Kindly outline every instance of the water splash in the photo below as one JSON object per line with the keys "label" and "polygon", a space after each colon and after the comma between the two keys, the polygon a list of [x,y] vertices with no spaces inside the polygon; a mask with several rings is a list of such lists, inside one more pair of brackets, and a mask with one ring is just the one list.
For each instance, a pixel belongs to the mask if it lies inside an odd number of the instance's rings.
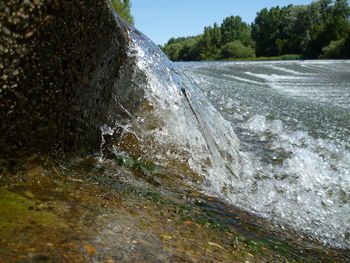
{"label": "water splash", "polygon": [[[122,131],[114,148],[115,152],[119,154],[126,152],[144,160],[149,161],[161,167],[170,173],[181,173],[187,176],[189,181],[198,184],[199,182],[213,193],[221,193],[222,189],[233,182],[232,178],[241,174],[241,158],[238,152],[239,142],[229,122],[225,121],[204,95],[180,69],[168,60],[155,44],[134,28],[130,28],[131,45],[128,53],[129,61],[122,69],[122,76],[130,76],[130,94],[140,94],[140,108],[133,112],[126,121],[116,122],[113,131],[121,127]],[[123,102],[119,98],[115,98],[121,106],[127,109],[127,99]],[[102,131],[106,131],[105,135],[111,135],[110,128],[103,127]]]}
{"label": "water splash", "polygon": [[[277,63],[268,68],[255,63],[257,71],[248,73],[246,65],[242,62],[233,70],[228,63],[215,63],[188,65],[183,67],[186,73],[169,61],[161,51],[146,37],[135,29],[129,28],[131,42],[128,52],[128,60],[122,68],[118,86],[129,87],[115,98],[115,102],[125,110],[125,114],[129,118],[120,118],[113,127],[102,127],[101,131],[106,137],[111,136],[116,138],[113,145],[115,154],[128,154],[161,167],[171,176],[180,174],[207,194],[219,196],[225,200],[278,223],[291,226],[329,245],[344,248],[349,247],[350,204],[349,159],[349,149],[346,145],[347,129],[342,123],[346,122],[348,114],[344,107],[337,108],[332,106],[320,108],[316,104],[305,102],[306,94],[300,94],[299,99],[291,98],[291,93],[282,88],[285,83],[312,78],[320,69],[290,65],[280,67]],[[230,122],[226,121],[207,99],[206,95],[210,97],[221,112]],[[241,146],[232,128],[232,124],[236,125],[242,141]],[[131,98],[139,102],[137,107],[130,109],[129,102]],[[324,120],[326,115],[326,126],[318,130],[320,118]],[[338,118],[333,120],[333,112],[338,113]],[[305,117],[305,113],[312,113]]]}
{"label": "water splash", "polygon": [[[350,103],[348,98],[349,82],[348,61],[336,62],[335,66],[330,62],[271,62],[246,64],[242,63],[205,63],[185,66],[186,74],[190,75],[205,92],[225,117],[234,124],[241,140],[242,148],[245,152],[244,173],[241,178],[234,180],[233,187],[225,194],[229,200],[243,208],[263,216],[279,224],[291,226],[295,229],[316,239],[326,245],[344,248],[350,248],[349,234],[350,230],[350,149],[349,145],[350,125],[350,113],[347,108]],[[336,96],[329,96],[334,90],[341,92],[340,98]],[[304,83],[312,83],[312,89]],[[336,89],[330,88],[336,85]]]}

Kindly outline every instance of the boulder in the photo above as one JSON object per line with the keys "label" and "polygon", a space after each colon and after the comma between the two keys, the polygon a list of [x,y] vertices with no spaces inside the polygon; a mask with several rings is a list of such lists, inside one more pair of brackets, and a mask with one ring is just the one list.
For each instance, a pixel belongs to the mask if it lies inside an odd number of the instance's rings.
{"label": "boulder", "polygon": [[[26,156],[34,154],[45,154],[54,152],[75,153],[83,153],[97,151],[102,143],[101,126],[114,124],[115,119],[123,117],[123,113],[114,99],[120,93],[126,93],[120,89],[127,89],[127,80],[119,81],[121,67],[126,65],[127,50],[130,42],[127,25],[115,14],[107,0],[8,0],[0,2],[0,134],[0,158]],[[138,101],[129,98],[131,103],[137,105]],[[124,87],[120,87],[119,83],[123,83]]]}

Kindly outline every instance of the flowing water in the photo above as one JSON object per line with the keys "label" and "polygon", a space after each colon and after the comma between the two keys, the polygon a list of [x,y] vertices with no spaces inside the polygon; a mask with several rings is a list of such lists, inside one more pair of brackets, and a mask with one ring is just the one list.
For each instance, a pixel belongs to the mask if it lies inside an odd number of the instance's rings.
{"label": "flowing water", "polygon": [[186,72],[206,94],[227,120],[231,122],[241,142],[241,151],[245,156],[244,171],[239,177],[235,177],[230,191],[225,195],[231,202],[276,222],[289,225],[296,229],[312,236],[323,243],[338,247],[350,247],[350,237],[350,61],[295,61],[291,62],[243,62],[197,63],[180,64]]}
{"label": "flowing water", "polygon": [[350,247],[350,65],[350,61],[304,62],[249,62],[191,63],[172,64],[152,42],[135,29],[130,29],[132,44],[129,51],[130,60],[122,70],[121,75],[132,78],[127,96],[139,94],[142,106],[140,110],[130,113],[124,101],[116,100],[129,116],[128,120],[115,122],[115,127],[101,127],[102,133],[112,135],[117,131],[122,134],[114,150],[117,155],[131,155],[143,161],[151,162],[173,176],[181,176],[206,194],[214,195],[234,205],[284,226],[288,226],[327,245],[342,248]]}

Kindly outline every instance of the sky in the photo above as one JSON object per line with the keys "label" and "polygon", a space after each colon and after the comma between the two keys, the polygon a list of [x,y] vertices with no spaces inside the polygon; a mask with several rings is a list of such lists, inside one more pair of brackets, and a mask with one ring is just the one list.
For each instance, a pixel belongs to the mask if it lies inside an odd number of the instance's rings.
{"label": "sky", "polygon": [[201,34],[205,26],[213,25],[215,22],[220,25],[224,18],[233,15],[240,15],[244,21],[250,24],[254,21],[257,12],[265,7],[270,8],[278,5],[281,7],[291,4],[295,5],[310,4],[313,0],[132,0],[132,5],[131,12],[134,17],[136,28],[142,32],[157,44],[165,44],[171,37],[190,36]]}

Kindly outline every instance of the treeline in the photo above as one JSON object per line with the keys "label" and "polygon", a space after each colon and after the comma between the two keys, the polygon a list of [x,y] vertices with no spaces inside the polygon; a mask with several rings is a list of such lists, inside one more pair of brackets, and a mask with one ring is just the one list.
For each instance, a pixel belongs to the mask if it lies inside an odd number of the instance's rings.
{"label": "treeline", "polygon": [[252,38],[252,30],[250,25],[242,21],[241,17],[237,16],[232,16],[224,19],[220,26],[215,23],[213,26],[205,27],[203,34],[197,36],[176,38],[171,38],[164,47],[161,47],[171,60],[176,61],[187,61],[210,60],[217,60],[229,58],[246,58],[255,56],[255,44]]}
{"label": "treeline", "polygon": [[204,28],[204,32],[200,35],[188,37],[172,38],[161,48],[172,61],[186,61],[217,60],[262,57],[275,57],[282,56],[307,59],[327,58],[350,58],[350,23],[349,19],[350,9],[346,0],[317,0],[308,5],[291,5],[284,7],[274,7],[270,9],[265,8],[258,12],[254,22],[250,26],[238,16],[231,16],[224,19],[220,26],[216,24]]}

